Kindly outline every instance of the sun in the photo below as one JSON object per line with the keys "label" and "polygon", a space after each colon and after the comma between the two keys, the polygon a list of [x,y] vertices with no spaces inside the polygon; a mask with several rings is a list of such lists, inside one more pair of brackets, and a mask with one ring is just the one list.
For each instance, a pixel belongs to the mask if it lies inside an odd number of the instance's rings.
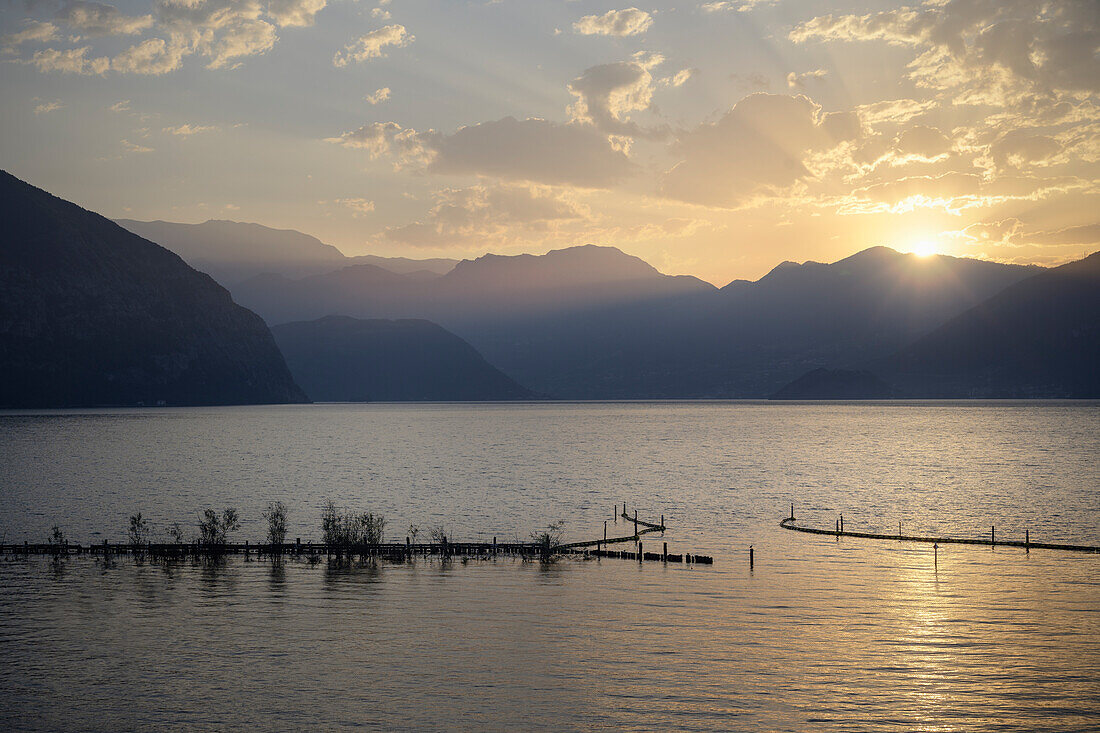
{"label": "sun", "polygon": [[926,258],[931,256],[937,254],[937,249],[934,242],[927,240],[917,241],[910,251],[915,255],[922,258]]}

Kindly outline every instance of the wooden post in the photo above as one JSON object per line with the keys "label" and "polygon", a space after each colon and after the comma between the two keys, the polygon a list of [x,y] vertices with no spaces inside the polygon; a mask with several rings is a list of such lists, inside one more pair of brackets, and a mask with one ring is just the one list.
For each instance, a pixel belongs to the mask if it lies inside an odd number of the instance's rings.
{"label": "wooden post", "polygon": [[[495,535],[493,538],[493,555],[496,556],[498,551],[497,548],[497,538]],[[606,526],[606,521],[605,524]]]}
{"label": "wooden post", "polygon": [[664,515],[661,515],[661,530],[663,534],[665,530],[665,528]]}
{"label": "wooden post", "polygon": [[604,530],[603,535],[603,541],[604,545],[606,545],[607,539],[607,523],[605,519],[603,530]]}
{"label": "wooden post", "polygon": [[1028,554],[1030,549],[1029,530],[1025,529],[1025,550]]}
{"label": "wooden post", "polygon": [[843,532],[844,522],[842,513],[839,518],[839,527],[841,532]]}
{"label": "wooden post", "polygon": [[613,510],[613,517],[614,523],[616,523],[617,525],[618,513],[618,509],[617,505],[616,505]]}
{"label": "wooden post", "polygon": [[991,525],[991,545],[995,545],[995,525]]}
{"label": "wooden post", "polygon": [[662,561],[667,564],[667,542],[665,542],[664,544],[663,542],[662,557]]}
{"label": "wooden post", "polygon": [[300,555],[301,553],[301,544],[300,537],[296,539],[296,554]]}
{"label": "wooden post", "polygon": [[638,512],[635,508],[634,515],[634,535],[636,539],[638,536]]}
{"label": "wooden post", "polygon": [[934,569],[938,569],[938,543],[934,543],[933,548],[934,546]]}
{"label": "wooden post", "polygon": [[750,572],[754,567],[754,550],[752,545],[750,545],[749,550],[749,556]]}
{"label": "wooden post", "polygon": [[835,520],[835,531],[839,536],[840,528],[839,519]]}
{"label": "wooden post", "polygon": [[408,536],[406,536],[406,557],[411,559],[411,538]]}
{"label": "wooden post", "polygon": [[639,542],[637,547],[638,551],[638,560],[640,564],[643,559],[643,543]]}
{"label": "wooden post", "polygon": [[902,536],[902,523],[899,519],[898,528],[898,538],[900,539]]}
{"label": "wooden post", "polygon": [[794,506],[793,501],[790,505],[791,512],[790,513],[790,519],[793,521],[795,519],[794,510]]}

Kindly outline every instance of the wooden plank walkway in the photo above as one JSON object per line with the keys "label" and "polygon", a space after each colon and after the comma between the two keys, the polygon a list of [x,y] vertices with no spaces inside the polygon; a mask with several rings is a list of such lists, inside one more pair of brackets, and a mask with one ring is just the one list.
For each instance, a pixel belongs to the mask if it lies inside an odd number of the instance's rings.
{"label": "wooden plank walkway", "polygon": [[1100,553],[1100,546],[1037,542],[1031,541],[1028,533],[1023,541],[1017,540],[1002,540],[996,539],[995,527],[991,528],[991,535],[989,539],[971,538],[939,537],[897,534],[885,534],[842,530],[843,524],[839,522],[836,529],[825,529],[797,526],[793,515],[782,520],[779,525],[784,529],[806,533],[839,537],[848,537],[934,544],[955,544],[1018,547],[1028,550],[1033,548],[1090,553]]}

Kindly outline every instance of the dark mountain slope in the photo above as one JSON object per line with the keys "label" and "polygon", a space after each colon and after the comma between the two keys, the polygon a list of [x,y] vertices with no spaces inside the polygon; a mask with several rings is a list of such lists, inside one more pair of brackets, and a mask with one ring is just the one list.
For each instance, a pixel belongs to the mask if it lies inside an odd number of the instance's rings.
{"label": "dark mountain slope", "polygon": [[0,407],[53,407],[103,405],[277,403],[305,401],[262,319],[238,305],[211,278],[190,268],[176,255],[129,232],[110,221],[0,172],[0,221],[4,233],[0,251]]}
{"label": "dark mountain slope", "polygon": [[272,330],[295,377],[312,399],[320,401],[479,401],[531,399],[534,395],[485,361],[468,343],[433,323],[422,320],[361,320],[340,316],[332,316],[313,321],[276,325]]}
{"label": "dark mountain slope", "polygon": [[207,273],[226,286],[231,286],[254,276],[267,273],[296,278],[329,272],[354,264],[370,264],[401,274],[420,272],[421,276],[440,275],[452,269],[457,260],[441,259],[415,260],[404,258],[389,258],[370,255],[347,257],[339,250],[299,231],[276,229],[252,223],[212,220],[198,224],[120,219],[116,221],[125,228],[178,254],[193,267]]}
{"label": "dark mountain slope", "polygon": [[1047,397],[1100,398],[1100,251],[1084,259],[1043,272],[1010,287],[961,314],[887,358],[870,366],[903,393],[915,397],[980,397],[1003,398]]}

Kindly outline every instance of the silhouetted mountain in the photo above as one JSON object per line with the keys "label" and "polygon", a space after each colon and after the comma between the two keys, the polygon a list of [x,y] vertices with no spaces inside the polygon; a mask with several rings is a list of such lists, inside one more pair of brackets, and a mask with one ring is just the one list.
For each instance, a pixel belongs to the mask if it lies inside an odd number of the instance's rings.
{"label": "silhouetted mountain", "polygon": [[193,270],[176,255],[125,230],[113,222],[0,172],[0,223],[4,232],[0,255],[0,407],[54,407],[103,405],[277,403],[305,401],[262,319],[233,302],[228,292],[206,275]]}
{"label": "silhouetted mountain", "polygon": [[259,274],[276,274],[294,278],[329,272],[354,264],[371,264],[397,273],[420,273],[421,278],[442,274],[451,270],[457,261],[441,258],[422,260],[403,258],[389,258],[370,255],[347,257],[339,250],[313,237],[294,230],[279,230],[257,224],[218,220],[212,220],[199,224],[188,224],[159,221],[144,222],[120,218],[117,222],[125,228],[178,254],[193,267],[207,273],[226,286],[231,286]]}
{"label": "silhouetted mountain", "polygon": [[818,368],[809,372],[781,388],[768,399],[775,400],[843,400],[888,399],[893,396],[892,388],[872,373],[865,371]]}
{"label": "silhouetted mountain", "polygon": [[582,246],[541,255],[487,256],[460,263],[449,274],[429,282],[367,270],[348,269],[295,281],[250,280],[233,290],[238,299],[273,322],[341,314],[361,317],[430,318],[470,342],[491,363],[538,392],[564,398],[691,398],[764,397],[812,368],[857,365],[888,354],[1004,288],[1042,269],[946,257],[919,258],[876,247],[832,264],[785,263],[757,282],[737,281],[719,291],[696,278],[665,276],[639,259],[609,247]]}
{"label": "silhouetted mountain", "polygon": [[348,265],[365,264],[373,265],[398,274],[408,274],[427,279],[434,276],[443,275],[452,270],[459,261],[454,259],[440,258],[412,259],[403,257],[386,257],[374,255],[347,256]]}
{"label": "silhouetted mountain", "polygon": [[291,323],[275,326],[272,331],[296,379],[312,399],[320,401],[477,401],[531,399],[534,395],[485,361],[468,343],[435,324],[424,320],[361,320],[340,316],[330,316],[314,321]]}
{"label": "silhouetted mountain", "polygon": [[[657,333],[670,322],[698,312],[706,298],[715,296],[716,288],[695,278],[665,276],[643,261],[611,247],[584,246],[555,251],[545,255],[485,256],[458,264],[450,273],[431,281],[388,273],[364,265],[291,282],[256,278],[234,288],[235,296],[272,323],[335,314],[376,318],[422,318],[434,321],[470,342],[490,362],[521,383],[534,385],[537,392],[559,396],[601,396],[629,374],[630,366],[598,367],[608,358]],[[589,376],[591,369],[603,370]]]}
{"label": "silhouetted mountain", "polygon": [[[834,263],[783,263],[757,282],[734,281],[692,314],[655,331],[615,356],[619,365],[616,387],[624,391],[608,396],[747,398],[767,396],[811,369],[822,367],[851,367],[890,352],[1009,285],[1042,269],[939,256],[923,258],[876,246]],[[530,380],[536,389],[544,388],[538,381]],[[605,366],[592,364],[593,372]]]}
{"label": "silhouetted mountain", "polygon": [[911,397],[1056,398],[1100,398],[1100,251],[1084,259],[1042,272],[1014,285],[961,314],[872,367],[904,394]]}

